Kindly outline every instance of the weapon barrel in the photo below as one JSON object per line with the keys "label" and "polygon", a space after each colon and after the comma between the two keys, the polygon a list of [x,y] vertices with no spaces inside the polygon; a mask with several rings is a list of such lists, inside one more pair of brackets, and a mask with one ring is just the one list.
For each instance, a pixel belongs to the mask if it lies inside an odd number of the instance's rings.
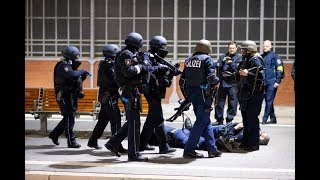
{"label": "weapon barrel", "polygon": [[161,63],[168,66],[170,69],[170,70],[175,71],[179,70],[173,65],[167,61],[165,60],[157,54],[155,53],[156,56],[160,59],[160,63]]}

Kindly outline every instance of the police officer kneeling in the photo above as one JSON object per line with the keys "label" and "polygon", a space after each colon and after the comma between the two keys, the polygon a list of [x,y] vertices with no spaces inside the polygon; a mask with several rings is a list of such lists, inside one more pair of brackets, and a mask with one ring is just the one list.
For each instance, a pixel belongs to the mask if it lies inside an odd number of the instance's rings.
{"label": "police officer kneeling", "polygon": [[139,151],[140,141],[140,127],[141,123],[140,118],[140,112],[142,111],[141,96],[139,90],[143,83],[149,83],[144,78],[148,73],[147,67],[139,60],[140,58],[138,52],[138,50],[142,47],[143,39],[139,33],[133,32],[127,35],[127,37],[125,41],[126,47],[121,51],[115,64],[115,78],[117,83],[122,90],[121,99],[124,104],[125,111],[127,120],[116,134],[113,135],[110,139],[105,145],[105,147],[119,157],[121,156],[119,149],[122,141],[128,136],[128,161],[146,161],[149,159],[141,155]]}
{"label": "police officer kneeling", "polygon": [[54,72],[54,88],[57,102],[60,108],[61,113],[63,118],[59,123],[53,130],[49,135],[55,145],[59,145],[58,137],[64,132],[67,139],[67,143],[69,148],[78,148],[82,146],[76,142],[75,137],[73,130],[74,125],[75,121],[75,114],[78,107],[78,98],[83,98],[84,94],[82,92],[82,83],[90,73],[84,69],[80,70],[80,71],[73,68],[73,65],[79,57],[80,53],[78,49],[74,46],[67,46],[62,52],[64,58],[55,65]]}
{"label": "police officer kneeling", "polygon": [[216,89],[219,83],[219,79],[215,75],[215,64],[212,59],[209,55],[212,51],[211,43],[207,40],[203,39],[197,43],[195,50],[196,51],[192,56],[185,60],[184,65],[184,70],[180,78],[179,82],[180,88],[184,96],[192,103],[196,117],[196,120],[192,129],[188,140],[184,148],[183,158],[200,158],[204,155],[195,151],[201,135],[205,138],[205,140],[208,152],[208,157],[211,158],[218,156],[222,154],[217,148],[213,134],[208,131],[212,127],[210,117],[211,107],[213,99],[213,90]]}

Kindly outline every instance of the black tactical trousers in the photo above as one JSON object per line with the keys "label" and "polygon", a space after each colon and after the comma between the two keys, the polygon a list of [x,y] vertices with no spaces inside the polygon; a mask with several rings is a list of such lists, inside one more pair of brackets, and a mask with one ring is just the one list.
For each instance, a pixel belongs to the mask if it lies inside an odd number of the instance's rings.
{"label": "black tactical trousers", "polygon": [[163,123],[164,123],[163,113],[161,103],[161,98],[149,96],[146,96],[149,106],[148,114],[141,133],[140,138],[140,147],[142,148],[146,146],[151,138],[154,132],[155,132],[159,145],[159,150],[161,151],[165,151],[169,149],[170,148],[167,142],[166,135],[164,129]]}
{"label": "black tactical trousers", "polygon": [[109,143],[116,149],[118,149],[122,141],[127,137],[128,137],[128,158],[134,158],[140,156],[141,156],[139,152],[140,142],[140,128],[141,124],[140,117],[140,109],[139,104],[141,100],[140,94],[138,94],[134,92],[130,92],[128,93],[123,93],[125,94],[129,94],[128,96],[122,97],[121,97],[124,104],[126,114],[126,118],[127,120],[115,135],[112,136],[108,142]]}
{"label": "black tactical trousers", "polygon": [[64,130],[67,141],[67,142],[69,146],[75,143],[75,136],[73,130],[75,122],[75,115],[77,104],[77,98],[73,98],[71,93],[64,93],[61,98],[57,101],[59,105],[61,113],[63,117],[63,118],[58,124],[52,131],[49,136],[52,137],[59,137],[63,132]]}
{"label": "black tactical trousers", "polygon": [[111,127],[111,132],[113,136],[121,127],[121,118],[120,111],[118,105],[118,97],[116,94],[109,92],[103,92],[101,96],[102,96],[101,100],[100,101],[101,105],[101,109],[98,116],[98,121],[94,129],[90,138],[88,144],[95,145],[97,145],[97,141],[102,135],[109,121],[110,121]]}
{"label": "black tactical trousers", "polygon": [[252,97],[244,102],[239,101],[241,102],[241,107],[243,102],[246,105],[241,109],[241,113],[243,120],[244,131],[243,132],[243,139],[242,144],[248,147],[259,147],[259,133],[260,129],[259,122],[259,117],[258,117],[261,111],[262,102],[264,96],[263,91],[256,91]]}

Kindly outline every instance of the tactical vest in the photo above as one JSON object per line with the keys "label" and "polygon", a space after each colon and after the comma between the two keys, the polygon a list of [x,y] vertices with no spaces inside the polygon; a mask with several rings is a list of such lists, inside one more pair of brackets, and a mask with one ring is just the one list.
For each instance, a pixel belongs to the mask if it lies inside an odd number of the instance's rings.
{"label": "tactical vest", "polygon": [[186,79],[187,87],[200,87],[200,85],[208,84],[207,83],[206,77],[205,66],[204,61],[208,58],[210,58],[210,56],[206,54],[199,54],[188,58],[186,61],[185,59],[184,68]]}
{"label": "tactical vest", "polygon": [[97,80],[97,87],[98,85],[101,89],[110,90],[117,90],[118,88],[118,87],[114,79],[114,62],[110,60],[110,61],[105,60],[101,60],[99,64]]}
{"label": "tactical vest", "polygon": [[60,73],[62,73],[59,71],[63,71],[60,66],[63,64],[68,64],[69,68],[72,69],[72,65],[67,63],[66,61],[62,60],[55,65],[54,70],[54,85],[55,93],[59,92],[61,90],[67,91],[71,91],[74,83],[76,80],[76,79],[72,81],[73,80],[68,80],[63,77]]}
{"label": "tactical vest", "polygon": [[127,49],[123,49],[119,54],[116,61],[115,62],[115,73],[114,71],[115,80],[119,87],[123,86],[124,85],[138,85],[142,83],[142,77],[141,73],[131,79],[125,77],[123,73],[122,72],[122,67],[127,66],[125,63],[125,59],[123,58],[123,54],[126,54],[130,56],[133,63],[129,66],[134,66],[138,64],[139,64],[137,60],[136,55],[131,52],[131,51]]}

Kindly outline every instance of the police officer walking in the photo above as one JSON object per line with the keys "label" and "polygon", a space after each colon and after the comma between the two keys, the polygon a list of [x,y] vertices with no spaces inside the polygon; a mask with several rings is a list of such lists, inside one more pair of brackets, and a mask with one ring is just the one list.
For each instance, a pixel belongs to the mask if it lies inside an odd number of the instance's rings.
{"label": "police officer walking", "polygon": [[[103,132],[107,125],[110,120],[111,126],[111,132],[113,136],[121,127],[121,118],[120,111],[118,105],[119,92],[118,91],[119,88],[115,81],[114,76],[114,64],[116,60],[116,57],[120,51],[120,49],[117,45],[113,44],[108,44],[104,47],[102,52],[105,58],[105,59],[100,61],[98,68],[97,80],[97,84],[99,87],[99,94],[98,99],[101,104],[101,109],[98,116],[98,121],[87,144],[90,147],[97,149],[102,149],[98,144],[98,139],[102,136]],[[127,151],[120,145],[119,151],[123,153]]]}
{"label": "police officer walking", "polygon": [[166,136],[163,125],[164,121],[162,107],[161,103],[161,99],[165,98],[166,90],[167,87],[170,87],[173,76],[169,77],[168,76],[170,72],[167,65],[159,63],[159,58],[163,58],[167,55],[168,51],[166,49],[167,44],[167,40],[162,36],[155,36],[149,41],[150,49],[144,53],[144,61],[148,63],[148,68],[150,75],[150,79],[149,83],[145,89],[144,94],[148,102],[149,107],[147,116],[140,138],[140,150],[154,150],[154,147],[149,147],[148,142],[153,134],[154,130],[156,132],[156,136],[159,143],[159,153],[162,154],[171,153],[177,150],[170,147],[167,142]]}
{"label": "police officer walking", "polygon": [[[267,40],[265,40],[263,46],[263,54],[261,55],[264,59],[265,71],[265,108],[264,115],[262,120],[262,124],[271,123],[276,124],[277,122],[276,116],[274,110],[274,98],[275,100],[277,90],[281,82],[282,81],[280,80],[284,78],[284,71],[283,64],[282,60],[279,55],[275,54],[271,49],[272,48],[271,41]],[[269,117],[270,115],[270,120],[268,123],[267,121]]]}
{"label": "police officer walking", "polygon": [[208,157],[211,158],[218,156],[221,156],[222,153],[218,150],[215,144],[215,139],[212,133],[209,133],[209,129],[211,126],[210,113],[212,109],[211,107],[213,99],[213,89],[216,89],[219,83],[219,78],[216,77],[215,72],[215,64],[209,54],[212,53],[212,48],[211,44],[208,40],[202,39],[196,45],[194,54],[184,61],[184,69],[180,78],[179,82],[180,88],[182,92],[186,97],[192,103],[196,117],[196,120],[192,129],[188,140],[184,148],[183,158],[200,158],[204,155],[195,151],[201,135],[205,138],[208,153]]}
{"label": "police officer walking", "polygon": [[81,84],[78,82],[82,83],[90,73],[84,69],[80,70],[80,71],[73,68],[73,65],[79,57],[80,53],[78,49],[74,46],[67,46],[62,52],[64,58],[55,65],[54,72],[54,88],[55,92],[56,100],[60,108],[61,113],[63,118],[59,123],[53,130],[49,135],[49,136],[55,145],[59,145],[58,137],[64,132],[67,139],[68,148],[78,148],[82,146],[76,142],[75,137],[73,130],[74,125],[75,121],[75,115],[78,105],[78,98],[83,98],[84,95],[81,91]]}
{"label": "police officer walking", "polygon": [[242,42],[241,46],[242,54],[242,60],[239,65],[239,70],[237,75],[239,75],[238,92],[238,98],[244,127],[243,138],[241,145],[245,150],[252,151],[259,150],[259,133],[260,129],[259,124],[259,116],[261,109],[263,99],[264,87],[264,79],[263,74],[264,68],[263,59],[257,51],[257,46],[255,42],[249,40]]}
{"label": "police officer walking", "polygon": [[236,42],[228,42],[228,52],[223,55],[219,57],[217,64],[217,73],[220,80],[220,85],[218,89],[218,92],[215,99],[215,118],[217,121],[212,125],[219,125],[223,124],[224,109],[226,100],[228,96],[228,104],[226,122],[227,124],[233,120],[237,113],[238,100],[237,99],[237,85],[235,73],[237,71],[239,63],[242,60],[241,55],[237,53],[237,46]]}
{"label": "police officer walking", "polygon": [[139,151],[140,143],[140,113],[142,110],[141,97],[139,89],[143,83],[149,83],[145,78],[148,73],[147,67],[141,59],[138,54],[138,50],[142,47],[143,41],[142,37],[139,33],[133,32],[128,34],[125,41],[126,47],[121,51],[115,64],[115,76],[117,84],[119,85],[122,91],[121,95],[121,99],[124,104],[126,115],[127,120],[117,133],[113,135],[110,139],[105,145],[105,147],[119,157],[121,156],[119,149],[121,143],[128,135],[128,161],[146,161],[149,159],[141,155]]}

